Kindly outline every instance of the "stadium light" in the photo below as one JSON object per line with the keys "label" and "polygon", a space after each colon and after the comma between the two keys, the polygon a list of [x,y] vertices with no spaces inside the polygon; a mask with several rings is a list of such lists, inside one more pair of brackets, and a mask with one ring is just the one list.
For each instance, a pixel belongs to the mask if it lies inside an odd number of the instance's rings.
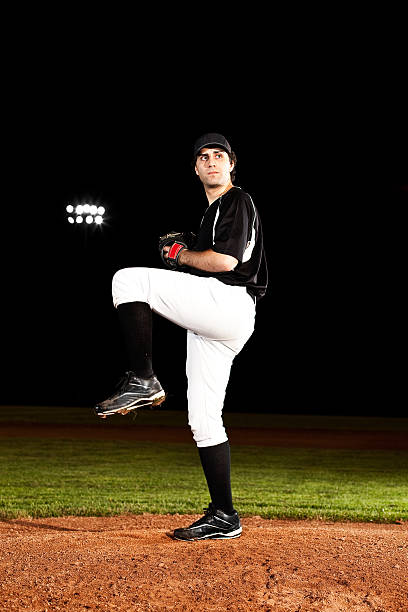
{"label": "stadium light", "polygon": [[102,225],[104,221],[104,216],[107,209],[98,202],[92,202],[87,199],[87,201],[77,200],[67,205],[66,204],[67,222],[73,225],[79,225],[83,224],[84,228],[88,225]]}

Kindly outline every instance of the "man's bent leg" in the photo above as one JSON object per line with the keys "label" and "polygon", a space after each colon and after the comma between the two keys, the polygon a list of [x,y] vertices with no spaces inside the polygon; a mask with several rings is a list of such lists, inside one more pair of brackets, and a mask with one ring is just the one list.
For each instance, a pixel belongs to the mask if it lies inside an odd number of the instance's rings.
{"label": "man's bent leg", "polygon": [[165,394],[152,369],[152,313],[149,305],[145,302],[137,301],[120,304],[117,309],[120,327],[128,359],[128,370],[120,383],[119,387],[112,396],[98,404],[95,408],[96,414],[103,418],[117,413],[126,414],[130,411],[134,411],[139,407],[153,404],[157,405],[163,402],[165,398]]}
{"label": "man's bent leg", "polygon": [[161,269],[139,267],[141,268],[125,268],[118,271],[113,277],[112,286],[113,303],[116,308],[121,304],[138,301],[148,303],[153,311],[181,327],[195,332],[206,338],[222,341],[236,352],[236,339],[242,336],[249,337],[252,332],[255,312],[253,302],[243,287],[228,286],[214,278],[201,277],[186,273]]}
{"label": "man's bent leg", "polygon": [[128,359],[128,368],[138,376],[144,378],[149,378],[154,374],[152,366],[152,312],[150,306],[146,302],[135,301],[118,305],[117,310],[121,332]]}
{"label": "man's bent leg", "polygon": [[221,316],[222,309],[219,304],[227,306],[227,300],[220,297],[218,305],[214,297],[214,291],[225,293],[226,289],[221,283],[212,279],[199,278],[188,274],[167,270],[139,267],[141,268],[124,268],[115,273],[112,283],[113,302],[117,309],[124,342],[128,355],[129,370],[121,382],[119,390],[96,407],[97,414],[103,417],[117,413],[124,414],[140,406],[160,403],[165,399],[165,394],[153,372],[152,359],[152,310],[182,327],[196,329],[217,335],[225,333],[229,336],[234,332],[234,324],[231,331],[231,308]]}
{"label": "man's bent leg", "polygon": [[[117,413],[126,414],[130,411],[135,411],[138,407],[150,405],[157,405],[163,402],[165,398],[165,394],[153,371],[152,364],[152,311],[143,294],[141,285],[136,290],[136,296],[138,291],[141,299],[128,301],[128,295],[117,304],[118,319],[128,360],[128,369],[114,394],[106,400],[99,403],[95,408],[96,414],[103,418]],[[125,282],[119,283],[123,293],[135,290],[126,278]],[[113,279],[124,276],[117,273]],[[113,294],[115,302],[115,291],[113,287]]]}

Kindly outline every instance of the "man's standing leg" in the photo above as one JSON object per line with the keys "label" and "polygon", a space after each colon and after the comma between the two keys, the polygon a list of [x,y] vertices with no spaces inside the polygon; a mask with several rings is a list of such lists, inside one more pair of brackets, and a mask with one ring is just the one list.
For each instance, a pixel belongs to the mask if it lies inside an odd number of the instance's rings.
{"label": "man's standing leg", "polygon": [[212,504],[217,508],[228,514],[233,512],[230,476],[230,450],[229,443],[223,423],[222,412],[232,364],[235,353],[220,342],[211,341],[189,331],[187,347],[188,405],[189,413],[189,423],[198,448],[199,455],[209,490]]}
{"label": "man's standing leg", "polygon": [[198,448],[200,458],[202,466],[206,479],[210,495],[212,505],[217,509],[221,510],[230,516],[234,511],[232,499],[230,472],[230,447],[228,439],[227,441],[218,445]]}
{"label": "man's standing leg", "polygon": [[238,514],[233,507],[230,472],[230,448],[228,438],[223,424],[222,411],[232,363],[236,353],[221,342],[208,339],[189,331],[187,345],[188,408],[189,412],[189,422],[197,447],[211,498],[211,502],[204,517],[189,527],[175,530],[174,537],[181,540],[232,538],[239,537],[242,531]]}

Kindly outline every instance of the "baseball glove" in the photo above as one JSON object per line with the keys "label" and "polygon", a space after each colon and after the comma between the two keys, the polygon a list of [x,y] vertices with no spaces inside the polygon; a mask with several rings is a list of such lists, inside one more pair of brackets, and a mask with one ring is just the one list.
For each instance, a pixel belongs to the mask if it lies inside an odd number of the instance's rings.
{"label": "baseball glove", "polygon": [[[196,235],[191,232],[169,232],[159,238],[159,250],[161,258],[165,266],[171,270],[175,270],[183,267],[178,262],[179,255],[184,248],[192,248],[196,241]],[[168,252],[168,257],[166,258],[163,250],[165,246],[170,246],[170,250]]]}

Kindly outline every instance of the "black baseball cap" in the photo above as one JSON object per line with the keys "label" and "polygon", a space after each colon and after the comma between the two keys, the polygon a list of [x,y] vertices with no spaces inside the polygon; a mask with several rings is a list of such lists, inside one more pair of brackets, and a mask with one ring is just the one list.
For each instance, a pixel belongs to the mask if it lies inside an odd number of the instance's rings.
{"label": "black baseball cap", "polygon": [[226,138],[222,135],[217,133],[207,133],[197,139],[194,145],[194,157],[196,157],[202,148],[207,147],[219,146],[231,154],[232,150],[230,145]]}

